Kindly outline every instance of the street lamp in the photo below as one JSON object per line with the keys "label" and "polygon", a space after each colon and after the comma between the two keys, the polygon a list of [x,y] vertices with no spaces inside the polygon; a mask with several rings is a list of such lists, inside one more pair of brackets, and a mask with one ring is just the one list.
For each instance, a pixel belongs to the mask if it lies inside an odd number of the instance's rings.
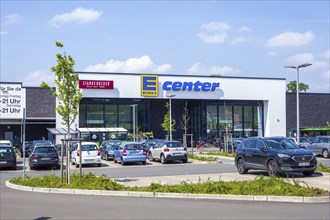
{"label": "street lamp", "polygon": [[169,98],[169,106],[170,120],[170,131],[169,129],[170,133],[170,135],[169,133],[170,137],[170,141],[172,141],[172,116],[171,105],[171,101],[172,97],[175,97],[175,95],[171,95],[169,96],[165,96]]}
{"label": "street lamp", "polygon": [[300,133],[299,116],[299,69],[302,68],[307,67],[312,65],[313,64],[306,63],[301,65],[295,66],[283,66],[286,68],[292,68],[297,70],[297,76],[296,93],[296,100],[297,98],[296,105],[297,105],[296,107],[297,113],[296,111],[297,117],[297,131],[296,133],[298,146],[300,143]]}
{"label": "street lamp", "polygon": [[136,109],[135,111],[136,104],[134,104],[130,106],[134,107],[133,108],[133,139],[135,143],[136,140]]}

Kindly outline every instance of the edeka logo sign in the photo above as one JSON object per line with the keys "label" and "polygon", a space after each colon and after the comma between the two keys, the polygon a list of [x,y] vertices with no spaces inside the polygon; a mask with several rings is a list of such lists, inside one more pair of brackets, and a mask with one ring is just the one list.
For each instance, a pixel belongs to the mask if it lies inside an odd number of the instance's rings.
{"label": "edeka logo sign", "polygon": [[158,95],[158,76],[156,75],[141,75],[141,96],[152,97],[157,97]]}
{"label": "edeka logo sign", "polygon": [[191,91],[200,92],[198,91],[209,92],[209,91],[213,92],[218,88],[220,87],[220,83],[201,82],[200,81],[192,82],[184,82],[174,81],[176,82],[169,81],[165,81],[163,84],[163,90],[168,91]]}

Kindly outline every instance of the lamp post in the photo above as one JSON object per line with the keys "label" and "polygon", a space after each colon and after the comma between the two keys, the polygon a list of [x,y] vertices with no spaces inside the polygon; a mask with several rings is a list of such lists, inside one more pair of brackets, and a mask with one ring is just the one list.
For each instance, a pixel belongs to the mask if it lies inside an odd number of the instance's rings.
{"label": "lamp post", "polygon": [[296,107],[297,113],[296,111],[297,119],[297,131],[296,133],[298,146],[300,143],[300,135],[299,114],[299,69],[302,68],[307,67],[313,65],[308,63],[307,63],[296,66],[285,66],[285,68],[289,68],[296,69],[297,71],[297,76],[296,93]]}
{"label": "lamp post", "polygon": [[169,106],[170,120],[170,131],[169,129],[170,135],[169,133],[170,137],[170,141],[172,141],[172,116],[171,105],[171,101],[172,97],[175,97],[175,95],[166,96],[169,98]]}
{"label": "lamp post", "polygon": [[135,111],[136,104],[134,104],[130,106],[134,107],[133,108],[133,139],[135,143],[136,140],[136,109]]}

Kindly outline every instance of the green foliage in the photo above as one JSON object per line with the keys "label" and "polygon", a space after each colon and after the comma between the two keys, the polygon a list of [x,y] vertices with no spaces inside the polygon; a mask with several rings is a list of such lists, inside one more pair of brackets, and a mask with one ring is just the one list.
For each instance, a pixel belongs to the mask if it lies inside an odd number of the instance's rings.
{"label": "green foliage", "polygon": [[221,194],[244,195],[265,195],[288,196],[323,196],[329,194],[322,189],[309,187],[309,188],[304,187],[297,184],[293,185],[283,179],[279,177],[274,177],[266,178],[261,176],[252,181],[235,181],[227,182],[219,180],[220,181],[211,181],[209,180],[205,182],[191,183],[187,181],[180,182],[182,184],[173,185],[153,183],[147,187],[137,188],[130,188],[130,190],[140,191],[159,192],[186,193],[207,194]]}
{"label": "green foliage", "polygon": [[214,152],[210,151],[212,152],[204,152],[206,153],[200,152],[200,154],[202,154],[214,156],[219,156],[230,157],[235,158],[235,154],[233,153],[218,152]]}
{"label": "green foliage", "polygon": [[98,177],[91,173],[83,175],[81,181],[79,178],[79,174],[75,173],[70,176],[70,184],[65,183],[61,183],[60,177],[53,175],[48,175],[41,177],[28,177],[24,179],[24,181],[22,177],[17,177],[10,180],[11,183],[21,185],[34,187],[57,188],[79,189],[102,190],[121,190],[125,189],[125,186],[116,182],[116,181],[110,179],[105,176]]}
{"label": "green foliage", "polygon": [[[165,131],[169,132],[170,128],[170,113],[169,102],[167,102],[165,106],[167,110],[166,114],[165,114],[163,122],[161,125],[162,127]],[[176,124],[172,119],[172,132],[173,132],[177,131],[175,129],[175,124]]]}
{"label": "green foliage", "polygon": [[189,153],[188,156],[189,159],[197,160],[202,161],[215,161],[218,159],[214,157],[207,157],[195,156]]}
{"label": "green foliage", "polygon": [[103,176],[98,177],[91,173],[85,174],[80,181],[79,179],[79,175],[75,173],[71,175],[71,180],[70,184],[62,183],[60,181],[60,177],[53,175],[49,175],[41,177],[28,177],[24,179],[21,177],[17,177],[10,180],[11,183],[21,185],[33,187],[58,188],[78,189],[101,190],[108,190],[121,191],[125,190],[132,191],[162,192],[185,193],[208,194],[220,194],[243,195],[265,195],[288,196],[303,196],[307,197],[320,196],[325,196],[330,193],[326,191],[318,188],[300,186],[302,182],[296,180],[293,185],[284,179],[279,177],[266,177],[260,176],[251,181],[233,181],[227,182],[219,180],[217,181],[212,181],[209,179],[205,182],[200,181],[197,183],[192,183],[189,181],[182,181],[180,184],[172,185],[156,183],[152,183],[146,187],[125,187],[124,185],[120,184],[115,181]]}
{"label": "green foliage", "polygon": [[330,168],[325,166],[326,165],[324,165],[320,163],[320,165],[319,163],[316,171],[321,172],[323,172],[330,173]]}
{"label": "green foliage", "polygon": [[[45,82],[41,82],[41,87],[50,89],[55,97],[57,97],[59,103],[56,108],[57,113],[61,116],[64,123],[68,129],[75,120],[75,119],[78,114],[78,109],[79,103],[82,97],[82,94],[78,87],[79,77],[77,73],[75,73],[73,68],[75,63],[72,57],[64,52],[63,54],[56,54],[57,60],[57,65],[52,67],[51,66],[51,71],[55,73],[56,78],[55,79],[56,91],[50,86]],[[63,49],[63,44],[59,42],[56,42],[56,46]]]}
{"label": "green foliage", "polygon": [[[287,85],[287,92],[296,92],[297,90],[297,81],[295,80],[293,81],[292,81],[288,84]],[[308,85],[303,83],[299,83],[299,91],[304,91],[305,93],[308,89],[309,91],[309,87]]]}

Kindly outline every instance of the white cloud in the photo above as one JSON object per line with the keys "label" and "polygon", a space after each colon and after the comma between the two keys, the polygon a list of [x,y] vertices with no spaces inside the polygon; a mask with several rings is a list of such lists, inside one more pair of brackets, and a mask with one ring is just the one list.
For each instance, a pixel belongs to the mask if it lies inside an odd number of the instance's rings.
{"label": "white cloud", "polygon": [[312,69],[314,70],[319,69],[323,69],[327,68],[329,64],[328,63],[324,61],[316,60],[312,53],[302,53],[301,54],[297,54],[289,57],[287,58],[286,62],[288,65],[292,65],[296,66],[305,63],[309,63],[313,65],[308,69]]}
{"label": "white cloud", "polygon": [[273,57],[277,56],[277,52],[273,51],[269,51],[267,54],[268,56]]}
{"label": "white cloud", "polygon": [[252,32],[252,31],[249,27],[245,26],[243,26],[239,28],[238,31],[241,32]]}
{"label": "white cloud", "polygon": [[211,23],[206,23],[202,24],[201,29],[202,29],[206,31],[212,31],[210,32],[214,31],[216,32],[219,31],[224,31],[229,29],[232,27],[229,24],[221,22],[209,22]]}
{"label": "white cloud", "polygon": [[330,59],[330,50],[329,50],[327,51],[326,51],[320,54],[320,56],[321,58]]}
{"label": "white cloud", "polygon": [[65,23],[70,23],[81,24],[93,22],[99,19],[99,18],[102,14],[102,13],[93,9],[77,8],[70,12],[58,15],[56,15],[48,22],[53,25],[57,27]]}
{"label": "white cloud", "polygon": [[199,75],[197,74],[204,75],[219,75],[217,74],[224,75],[230,75],[239,74],[240,72],[240,70],[231,67],[225,66],[219,66],[205,67],[199,62],[194,64],[186,71],[190,74],[192,74]]}
{"label": "white cloud", "polygon": [[23,81],[23,85],[26,86],[40,86],[40,85],[43,81],[47,83],[51,86],[54,86],[55,74],[46,70],[37,70],[39,71],[35,71],[28,74]]}
{"label": "white cloud", "polygon": [[297,47],[305,45],[311,42],[314,38],[313,32],[309,31],[308,32],[302,33],[289,32],[285,32],[276,36],[273,37],[268,40],[266,46],[269,47]]}
{"label": "white cloud", "polygon": [[5,18],[5,24],[9,25],[18,23],[22,21],[21,15],[20,17],[19,15],[14,13],[14,14],[7,15]]}
{"label": "white cloud", "polygon": [[227,30],[231,29],[231,27],[229,24],[221,22],[209,22],[211,23],[206,23],[202,24],[200,28],[202,30],[196,35],[206,43],[224,43],[227,39],[228,37]]}
{"label": "white cloud", "polygon": [[312,92],[323,93],[330,93],[330,84],[328,83],[324,83],[320,84],[311,84],[310,86],[310,90],[314,91]]}
{"label": "white cloud", "polygon": [[158,66],[151,60],[149,56],[146,55],[138,58],[130,58],[125,61],[114,60],[110,60],[105,63],[95,64],[97,65],[91,65],[86,68],[85,71],[98,72],[114,72],[135,73],[139,73],[143,72],[147,73],[152,72],[158,73],[162,73],[171,71],[172,67],[170,64],[163,64]]}
{"label": "white cloud", "polygon": [[307,53],[300,53],[302,54],[298,54],[288,57],[287,59],[287,63],[291,65],[299,65],[303,63],[313,63],[314,59],[314,58],[313,54]]}
{"label": "white cloud", "polygon": [[229,41],[229,45],[230,44],[234,45],[247,42],[251,41],[251,38],[244,37],[240,36],[241,37],[237,37]]}
{"label": "white cloud", "polygon": [[201,32],[200,34],[199,32],[197,36],[202,39],[205,43],[221,43],[225,42],[228,37],[226,32],[222,32],[209,34],[210,33]]}
{"label": "white cloud", "polygon": [[0,34],[2,36],[6,35],[10,32],[6,31],[1,31]]}

